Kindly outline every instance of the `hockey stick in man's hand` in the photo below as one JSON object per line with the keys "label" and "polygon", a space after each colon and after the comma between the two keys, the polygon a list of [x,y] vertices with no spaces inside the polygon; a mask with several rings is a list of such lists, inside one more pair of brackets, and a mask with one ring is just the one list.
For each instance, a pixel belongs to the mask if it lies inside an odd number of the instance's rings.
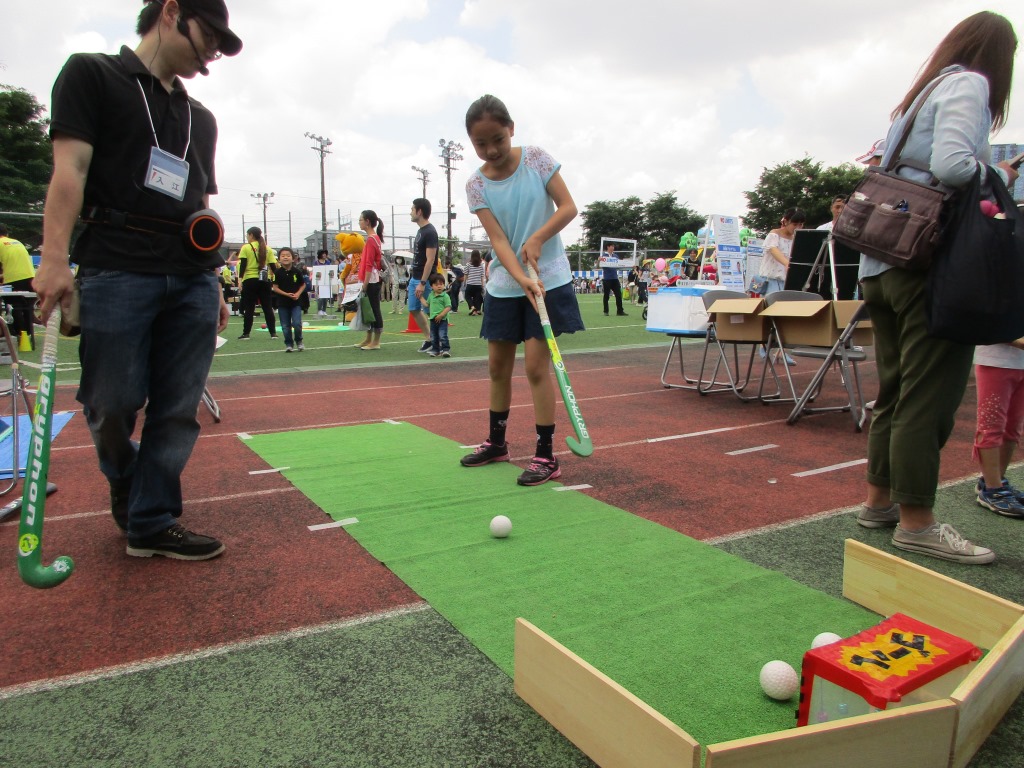
{"label": "hockey stick in man's hand", "polygon": [[49,566],[42,565],[42,537],[51,441],[53,402],[55,394],[57,345],[61,315],[59,304],[55,305],[47,324],[42,357],[42,369],[36,401],[22,503],[18,542],[18,569],[23,582],[35,588],[49,588],[59,585],[73,573],[74,565],[70,557],[60,556]]}
{"label": "hockey stick in man's hand", "polygon": [[[566,442],[572,452],[581,457],[591,456],[593,450],[593,446],[561,356],[551,326],[542,294],[535,296],[538,311],[562,397],[577,438],[567,437]],[[535,280],[539,279],[536,271],[532,265],[527,265],[530,277]]]}

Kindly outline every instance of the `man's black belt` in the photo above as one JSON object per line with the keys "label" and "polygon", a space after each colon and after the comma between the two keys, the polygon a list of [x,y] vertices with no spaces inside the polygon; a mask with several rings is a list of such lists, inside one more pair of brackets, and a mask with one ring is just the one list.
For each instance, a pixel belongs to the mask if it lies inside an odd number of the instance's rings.
{"label": "man's black belt", "polygon": [[91,206],[83,209],[82,218],[83,223],[105,226],[154,234],[181,235],[183,230],[183,224],[179,222],[139,215],[97,206]]}

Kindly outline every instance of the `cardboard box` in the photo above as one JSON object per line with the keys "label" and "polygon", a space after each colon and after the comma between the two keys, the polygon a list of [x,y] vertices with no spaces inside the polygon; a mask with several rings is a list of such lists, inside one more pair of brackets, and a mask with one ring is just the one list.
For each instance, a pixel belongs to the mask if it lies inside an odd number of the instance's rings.
{"label": "cardboard box", "polygon": [[760,314],[766,304],[762,298],[734,298],[732,299],[718,299],[708,309],[713,314],[718,339],[724,342],[767,342],[768,321]]}
{"label": "cardboard box", "polygon": [[[830,301],[826,300],[805,301],[778,301],[762,310],[761,316],[774,318],[785,346],[809,346],[832,347],[842,331],[850,321],[862,302],[853,300]],[[851,339],[851,344],[859,346],[872,345],[873,337],[869,318],[858,323]]]}

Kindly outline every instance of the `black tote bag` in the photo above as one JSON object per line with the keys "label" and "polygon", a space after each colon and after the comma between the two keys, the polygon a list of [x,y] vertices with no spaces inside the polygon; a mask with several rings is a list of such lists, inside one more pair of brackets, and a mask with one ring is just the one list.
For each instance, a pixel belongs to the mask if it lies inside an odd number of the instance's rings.
{"label": "black tote bag", "polygon": [[1024,337],[1024,221],[1004,183],[993,169],[988,169],[987,178],[1005,219],[992,218],[981,213],[981,168],[980,164],[972,182],[958,194],[946,239],[936,256],[929,272],[926,303],[929,334],[934,337],[970,345],[986,345],[1010,342]]}

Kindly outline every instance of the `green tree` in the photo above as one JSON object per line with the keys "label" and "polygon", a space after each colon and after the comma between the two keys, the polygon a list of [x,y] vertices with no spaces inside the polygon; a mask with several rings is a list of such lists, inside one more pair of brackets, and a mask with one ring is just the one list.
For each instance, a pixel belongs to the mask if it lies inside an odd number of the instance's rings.
{"label": "green tree", "polygon": [[665,249],[669,250],[678,248],[679,239],[687,231],[696,231],[705,224],[707,218],[690,209],[687,204],[678,204],[674,190],[658,194],[644,205],[645,236],[642,242],[643,247],[649,249]]}
{"label": "green tree", "polygon": [[763,233],[779,225],[782,215],[787,208],[796,207],[803,209],[807,216],[806,227],[814,227],[831,220],[830,203],[835,196],[851,194],[864,173],[862,169],[850,163],[824,168],[822,164],[805,155],[802,159],[780,164],[770,169],[765,168],[755,189],[744,193],[748,202],[748,212],[744,219],[746,226]]}
{"label": "green tree", "polygon": [[[0,84],[0,210],[24,213],[41,213],[52,168],[52,153],[47,134],[49,120],[41,118],[45,110],[33,95],[22,89]],[[6,222],[13,235],[29,244],[38,243],[41,239],[42,224],[39,218],[17,217]]]}
{"label": "green tree", "polygon": [[596,201],[587,205],[581,213],[583,224],[583,243],[588,250],[600,250],[601,236],[643,241],[647,233],[645,218],[645,207],[639,197],[633,196],[617,201]]}

